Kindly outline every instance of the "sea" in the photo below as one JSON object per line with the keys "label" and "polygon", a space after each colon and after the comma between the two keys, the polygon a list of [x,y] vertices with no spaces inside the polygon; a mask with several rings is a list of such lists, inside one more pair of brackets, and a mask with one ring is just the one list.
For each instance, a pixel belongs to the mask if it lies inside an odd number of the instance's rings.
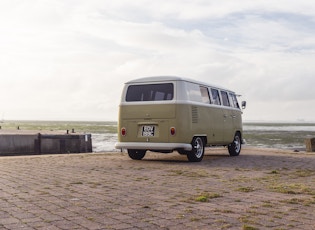
{"label": "sea", "polygon": [[250,146],[266,148],[288,149],[300,151],[305,151],[305,139],[315,137],[315,122],[243,122],[243,136],[245,140],[246,145]]}
{"label": "sea", "polygon": [[[315,137],[315,122],[294,122],[243,122],[243,137],[245,141],[245,146],[265,148],[290,149],[300,151],[305,150],[305,139]],[[121,151],[114,148],[115,142],[117,142],[117,121],[2,121],[0,124],[0,130],[35,130],[39,132],[42,130],[57,131],[70,130],[75,132],[92,134],[92,138],[93,152],[116,152]]]}

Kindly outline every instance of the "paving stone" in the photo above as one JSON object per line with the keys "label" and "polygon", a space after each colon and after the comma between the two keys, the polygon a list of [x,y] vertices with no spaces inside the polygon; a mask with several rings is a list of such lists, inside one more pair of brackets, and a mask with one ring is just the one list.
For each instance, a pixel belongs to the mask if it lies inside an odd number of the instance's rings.
{"label": "paving stone", "polygon": [[298,153],[281,150],[249,148],[244,147],[240,157],[229,157],[226,149],[216,148],[207,150],[203,161],[198,163],[188,163],[186,157],[176,153],[166,154],[148,153],[142,161],[133,161],[124,153],[79,154],[0,157],[0,207],[0,229],[50,229],[54,230],[71,229],[241,229],[245,226],[260,229],[314,229],[315,223],[314,213],[315,207],[315,154],[302,152]]}

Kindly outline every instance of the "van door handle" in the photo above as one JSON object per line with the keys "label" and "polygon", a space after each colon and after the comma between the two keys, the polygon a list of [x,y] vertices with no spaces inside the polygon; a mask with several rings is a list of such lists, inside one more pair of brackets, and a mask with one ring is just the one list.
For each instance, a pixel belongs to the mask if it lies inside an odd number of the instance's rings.
{"label": "van door handle", "polygon": [[232,115],[232,118],[235,119],[236,117],[236,115]]}

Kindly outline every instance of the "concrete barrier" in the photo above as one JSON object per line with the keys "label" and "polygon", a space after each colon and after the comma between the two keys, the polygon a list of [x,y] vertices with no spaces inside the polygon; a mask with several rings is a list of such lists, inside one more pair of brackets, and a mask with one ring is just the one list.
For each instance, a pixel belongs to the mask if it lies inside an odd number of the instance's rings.
{"label": "concrete barrier", "polygon": [[309,139],[305,139],[306,151],[307,152],[315,152],[315,138],[307,138]]}
{"label": "concrete barrier", "polygon": [[0,135],[0,154],[9,154],[7,155],[14,154],[18,154],[16,153],[23,154],[30,154],[34,153],[34,141],[38,136],[39,135],[26,134],[22,135],[8,134],[3,134],[5,135]]}
{"label": "concrete barrier", "polygon": [[39,136],[40,142],[40,153],[73,153],[92,152],[92,147],[91,134],[80,135],[76,135],[70,134],[72,135],[41,135]]}
{"label": "concrete barrier", "polygon": [[87,153],[92,152],[92,143],[91,134],[39,134],[0,134],[0,155],[10,155],[41,154],[69,153]]}

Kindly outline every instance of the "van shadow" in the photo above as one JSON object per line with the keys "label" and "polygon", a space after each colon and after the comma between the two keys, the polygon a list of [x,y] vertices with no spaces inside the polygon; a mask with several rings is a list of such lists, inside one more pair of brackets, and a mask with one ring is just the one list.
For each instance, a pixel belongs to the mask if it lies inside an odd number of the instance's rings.
{"label": "van shadow", "polygon": [[165,154],[161,153],[147,152],[146,156],[142,160],[142,161],[155,162],[175,163],[190,164],[200,164],[203,162],[213,161],[214,160],[218,158],[230,158],[230,156],[226,153],[206,153],[204,156],[202,161],[200,162],[189,162],[186,155],[181,155],[175,151],[172,153]]}
{"label": "van shadow", "polygon": [[217,153],[215,150],[205,154],[203,160],[200,162],[189,162],[185,155],[180,155],[176,152],[169,154],[148,153],[146,157],[142,160],[149,162],[155,162],[175,164],[190,165],[194,167],[209,167],[232,168],[255,169],[294,169],[315,170],[315,155],[307,155],[304,153],[281,153],[273,152],[272,150],[268,151],[245,151],[236,157],[232,157],[227,153],[220,150]]}

